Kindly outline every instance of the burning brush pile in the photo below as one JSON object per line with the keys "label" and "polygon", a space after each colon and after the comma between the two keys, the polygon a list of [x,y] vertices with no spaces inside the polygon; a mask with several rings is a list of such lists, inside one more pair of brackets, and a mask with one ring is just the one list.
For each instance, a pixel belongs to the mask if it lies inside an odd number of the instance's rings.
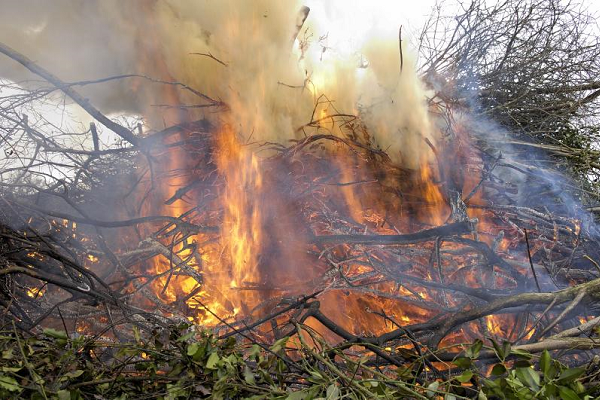
{"label": "burning brush pile", "polygon": [[[22,159],[7,156],[0,235],[4,372],[0,376],[0,391],[13,396],[35,393],[62,398],[114,398],[121,395],[172,398],[373,398],[580,398],[597,394],[600,260],[597,225],[572,194],[572,183],[547,166],[551,157],[531,151],[531,142],[510,141],[500,126],[483,122],[465,102],[448,100],[456,93],[455,83],[429,74],[423,83],[401,39],[364,44],[358,67],[334,53],[307,6],[296,16],[277,3],[260,12],[248,5],[213,11],[221,18],[218,26],[182,6],[176,13],[159,2],[138,11],[157,28],[151,32],[127,29],[137,46],[133,74],[92,81],[66,82],[16,50],[1,44],[0,51],[45,82],[16,84],[2,101],[2,119],[13,127],[4,140]],[[46,108],[64,94],[75,112],[94,120],[81,134],[54,122]],[[171,44],[174,20],[180,21],[197,52],[182,57]],[[138,102],[136,106],[116,105],[141,118],[111,119],[100,110],[106,101]],[[119,17],[111,14],[103,17],[119,28]],[[107,89],[117,81],[118,91],[107,97]]]}

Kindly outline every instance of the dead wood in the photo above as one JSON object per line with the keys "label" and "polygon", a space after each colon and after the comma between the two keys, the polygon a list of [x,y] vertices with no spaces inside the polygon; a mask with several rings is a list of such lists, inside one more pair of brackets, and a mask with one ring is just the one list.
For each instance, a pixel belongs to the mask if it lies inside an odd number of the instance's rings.
{"label": "dead wood", "polygon": [[313,243],[322,245],[333,244],[354,244],[377,245],[412,244],[421,242],[434,240],[440,238],[455,236],[459,236],[471,233],[473,229],[473,223],[468,221],[466,222],[459,222],[429,229],[414,233],[401,235],[329,235],[317,236],[312,239]]}

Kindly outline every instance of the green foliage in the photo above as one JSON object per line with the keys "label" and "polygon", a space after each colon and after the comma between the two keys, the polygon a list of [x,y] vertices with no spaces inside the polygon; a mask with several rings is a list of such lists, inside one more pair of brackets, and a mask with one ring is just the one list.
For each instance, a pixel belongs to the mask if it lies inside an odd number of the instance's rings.
{"label": "green foliage", "polygon": [[424,365],[422,358],[407,364],[405,368],[376,368],[367,365],[374,360],[366,355],[360,358],[350,357],[339,349],[333,348],[308,328],[297,326],[300,334],[292,338],[279,339],[269,346],[237,343],[233,338],[220,340],[211,333],[188,325],[181,325],[144,337],[134,328],[130,342],[113,343],[105,338],[71,337],[61,330],[47,329],[37,336],[27,336],[15,331],[0,332],[0,398],[77,400],[82,399],[125,399],[152,398],[168,400],[209,398],[214,399],[235,399],[239,398],[292,400],[343,399],[467,399],[592,399],[594,387],[586,379],[587,371],[581,367],[570,368],[552,358],[548,351],[535,355],[513,349],[508,342],[500,344],[492,341],[489,347],[478,339],[453,361],[456,371],[444,379],[428,374],[420,374]]}
{"label": "green foliage", "polygon": [[[500,344],[491,339],[491,347],[496,361],[487,377],[478,370],[475,363],[470,363],[470,370],[481,377],[479,398],[510,399],[560,399],[564,400],[597,398],[592,395],[598,386],[591,385],[587,390],[580,379],[587,369],[580,367],[569,367],[552,358],[549,352],[545,350],[537,357],[530,353],[520,350],[512,350],[510,343],[506,342]],[[476,354],[473,348],[481,349],[481,344],[478,342],[465,352],[468,356]],[[457,359],[454,363],[459,366],[465,366],[465,360]],[[537,365],[531,361],[538,358]]]}

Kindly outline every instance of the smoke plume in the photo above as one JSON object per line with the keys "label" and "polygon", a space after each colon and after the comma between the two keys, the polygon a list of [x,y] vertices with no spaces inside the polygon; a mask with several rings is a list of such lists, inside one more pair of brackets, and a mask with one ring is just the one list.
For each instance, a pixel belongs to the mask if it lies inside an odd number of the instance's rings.
{"label": "smoke plume", "polygon": [[[284,141],[299,136],[297,128],[310,121],[317,100],[322,93],[331,101],[322,112],[326,115],[333,113],[332,104],[339,113],[360,113],[376,144],[389,152],[394,160],[414,168],[431,153],[424,144],[423,137],[434,138],[435,134],[428,112],[424,92],[408,50],[404,49],[404,66],[400,74],[398,40],[397,36],[371,37],[345,55],[326,45],[329,31],[337,28],[309,14],[294,46],[290,38],[296,32],[297,14],[303,4],[270,0],[248,2],[167,0],[159,1],[104,1],[60,0],[52,3],[27,0],[5,4],[1,18],[0,39],[67,81],[87,80],[132,73],[167,81],[177,80],[229,105],[230,111],[224,116],[207,109],[190,107],[204,102],[193,95],[137,78],[86,86],[80,90],[106,113],[133,113],[145,115],[154,130],[182,119],[226,118],[240,136],[257,141]],[[7,59],[1,59],[0,75],[16,81],[30,78],[21,67]],[[177,112],[165,112],[164,106],[179,107]],[[348,53],[361,61],[348,63]],[[301,53],[299,41],[306,45]]]}

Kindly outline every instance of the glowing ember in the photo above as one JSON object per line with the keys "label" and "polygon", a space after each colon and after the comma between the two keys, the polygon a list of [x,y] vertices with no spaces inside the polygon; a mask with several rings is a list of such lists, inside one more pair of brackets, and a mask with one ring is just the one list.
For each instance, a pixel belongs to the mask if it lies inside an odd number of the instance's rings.
{"label": "glowing ember", "polygon": [[28,296],[35,299],[41,296],[45,293],[46,289],[45,285],[44,287],[38,288],[36,287],[27,289],[27,296]]}

